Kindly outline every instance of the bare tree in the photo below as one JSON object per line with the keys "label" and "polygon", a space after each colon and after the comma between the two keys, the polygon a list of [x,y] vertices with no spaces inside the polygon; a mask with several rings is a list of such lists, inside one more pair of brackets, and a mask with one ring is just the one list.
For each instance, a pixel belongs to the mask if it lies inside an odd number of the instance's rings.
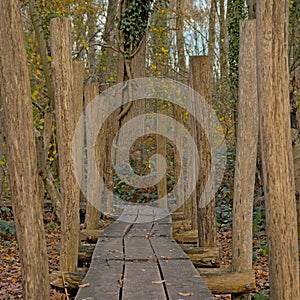
{"label": "bare tree", "polygon": [[289,1],[285,0],[262,0],[257,2],[257,57],[258,87],[261,143],[266,211],[267,235],[268,239],[270,274],[270,297],[275,300],[290,299],[300,299],[298,246],[295,192],[293,162],[290,124],[288,50],[288,23]]}
{"label": "bare tree", "polygon": [[24,299],[48,299],[50,290],[45,236],[44,232],[41,201],[38,180],[37,162],[33,126],[33,118],[31,104],[31,91],[25,49],[24,37],[22,27],[22,22],[17,0],[2,0],[0,4],[0,17],[1,21],[0,36],[0,71],[1,95],[5,116],[5,122],[7,138],[12,204],[14,212],[16,230],[19,247],[23,278]]}

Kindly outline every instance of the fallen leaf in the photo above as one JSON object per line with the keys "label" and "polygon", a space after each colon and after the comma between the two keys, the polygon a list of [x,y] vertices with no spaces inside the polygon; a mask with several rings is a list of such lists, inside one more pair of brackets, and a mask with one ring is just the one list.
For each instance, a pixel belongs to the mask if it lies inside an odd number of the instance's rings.
{"label": "fallen leaf", "polygon": [[145,269],[141,269],[141,272],[145,272],[147,270]]}
{"label": "fallen leaf", "polygon": [[120,285],[121,286],[123,286],[123,280],[121,279],[119,279],[118,282]]}
{"label": "fallen leaf", "polygon": [[190,293],[188,293],[178,292],[178,295],[184,297],[194,296],[193,295],[193,293],[188,292]]}
{"label": "fallen leaf", "polygon": [[172,286],[172,284],[170,282],[166,282],[166,286]]}
{"label": "fallen leaf", "polygon": [[165,282],[167,280],[162,280],[158,281],[152,281],[152,284],[161,284]]}
{"label": "fallen leaf", "polygon": [[91,286],[90,285],[90,283],[86,283],[84,284],[78,285],[79,288],[83,288]]}
{"label": "fallen leaf", "polygon": [[170,256],[161,256],[162,259],[169,260],[173,258]]}

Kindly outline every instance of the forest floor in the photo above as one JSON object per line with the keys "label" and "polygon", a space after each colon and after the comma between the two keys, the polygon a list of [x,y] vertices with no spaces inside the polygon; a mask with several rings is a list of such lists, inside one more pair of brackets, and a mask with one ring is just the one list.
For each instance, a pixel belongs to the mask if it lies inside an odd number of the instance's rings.
{"label": "forest floor", "polygon": [[[0,235],[0,254],[1,258],[0,267],[0,300],[9,300],[22,299],[21,272],[21,268],[19,258],[18,246],[14,235],[6,234],[4,235]],[[253,268],[254,268],[256,275],[256,280],[257,290],[255,295],[253,295],[253,299],[261,300],[268,299],[267,295],[269,287],[268,280],[268,258],[265,249],[262,245],[265,245],[265,236],[264,232],[261,232],[259,237],[254,238]],[[59,249],[60,237],[59,226],[53,222],[49,222],[45,226],[50,273],[51,272],[59,269]],[[222,267],[226,268],[230,268],[231,264],[231,241],[232,233],[230,229],[224,229],[218,232],[218,238],[223,250]],[[51,292],[51,300],[62,300],[67,299],[63,291],[52,289]],[[231,299],[230,295],[216,295],[215,299]],[[108,225],[107,221],[102,221],[102,226],[104,227]]]}

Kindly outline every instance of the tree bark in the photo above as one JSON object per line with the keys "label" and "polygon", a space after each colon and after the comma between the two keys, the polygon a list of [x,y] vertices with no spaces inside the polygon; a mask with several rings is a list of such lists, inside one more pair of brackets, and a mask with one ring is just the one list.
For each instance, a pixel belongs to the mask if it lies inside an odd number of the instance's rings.
{"label": "tree bark", "polygon": [[[247,21],[240,22],[240,34],[239,69],[239,94],[238,111],[237,142],[233,206],[233,234],[232,257],[232,270],[235,272],[246,272],[252,270],[252,219],[256,165],[258,134],[258,112],[256,62],[256,20]],[[234,299],[251,299],[250,293],[245,295],[234,296]]]}
{"label": "tree bark", "polygon": [[[215,202],[215,198],[210,199],[205,203],[209,203],[204,207],[200,209],[198,205],[206,183],[211,167],[211,157],[210,148],[205,133],[201,130],[200,126],[197,126],[197,143],[200,159],[200,177],[199,177],[196,189],[196,195],[198,210],[198,232],[199,246],[204,247],[208,247],[215,246],[217,237],[216,228]],[[204,98],[209,104],[211,101],[211,77],[212,75],[210,57],[206,56],[198,56],[190,57],[190,86]]]}
{"label": "tree bark", "polygon": [[270,279],[270,298],[275,300],[290,299],[300,299],[297,227],[295,192],[290,123],[289,98],[288,53],[288,23],[289,1],[285,0],[262,0],[257,2],[257,60],[260,131],[262,143],[262,156],[264,183],[266,214],[267,233],[269,253]]}
{"label": "tree bark", "polygon": [[[79,60],[74,60],[72,66],[73,64],[73,104],[74,126],[74,131],[81,123],[77,124],[84,110],[84,75],[85,71],[84,62]],[[82,166],[80,174],[77,174],[78,177],[77,180],[82,183],[82,180],[84,180],[84,136],[84,125],[79,129],[82,133],[81,140],[78,141],[78,144],[75,150],[82,154],[81,156],[78,155],[80,161],[77,162],[79,166]],[[79,184],[77,182],[76,187],[76,194],[78,194],[78,203],[80,203],[81,196],[81,192]]]}
{"label": "tree bark", "polygon": [[227,24],[224,0],[220,0],[219,3],[220,10],[219,21],[220,32],[219,35],[220,58],[220,81],[221,83],[228,79],[228,34],[226,28],[227,28]]}
{"label": "tree bark", "polygon": [[3,102],[7,140],[12,203],[14,214],[17,238],[20,251],[20,257],[22,269],[23,281],[24,299],[48,299],[50,291],[48,270],[48,266],[44,228],[38,178],[36,152],[33,127],[33,117],[32,113],[30,84],[25,49],[25,45],[18,2],[14,0],[2,0],[0,4],[0,17],[1,21],[0,36],[0,69],[1,97]]}
{"label": "tree bark", "polygon": [[256,19],[256,0],[246,0],[248,8],[248,18],[251,19]]}
{"label": "tree bark", "polygon": [[[5,129],[4,113],[3,108],[3,102],[1,96],[0,97],[0,158],[1,164],[4,164],[4,155],[5,155],[7,151],[5,143],[6,136]],[[3,196],[4,190],[4,186],[5,172],[3,166],[1,166],[0,169],[0,198],[4,197]],[[0,96],[1,94],[1,83],[0,85]]]}
{"label": "tree bark", "polygon": [[177,80],[182,81],[184,81],[184,76],[186,73],[186,66],[185,45],[185,41],[183,33],[184,27],[184,21],[183,12],[184,0],[176,0],[176,41],[177,59],[178,59],[177,63],[178,73]]}
{"label": "tree bark", "polygon": [[[96,190],[95,184],[89,184],[88,187],[87,194],[86,217],[85,222],[87,230],[91,230],[95,229],[95,230],[99,228],[100,212],[100,202],[102,195],[103,191]],[[96,84],[88,84],[85,88],[85,101],[87,106],[99,93],[98,88]],[[95,174],[95,170],[92,170],[93,166],[93,156],[96,156],[93,152],[91,147],[88,147],[87,150],[88,161],[87,168],[87,180],[90,181],[96,180],[89,175],[91,174]],[[97,160],[100,160],[105,147],[105,142],[101,139],[97,139]],[[92,129],[88,126],[93,126],[95,121],[93,117],[92,119],[93,124],[89,124],[89,120],[87,120],[86,127],[87,140],[89,140],[89,130]],[[99,199],[99,203],[92,203],[88,200],[97,198],[92,193],[99,193],[98,197]]]}
{"label": "tree bark", "polygon": [[73,86],[73,70],[71,50],[72,49],[70,20],[65,18],[56,18],[51,20],[51,44],[52,60],[53,76],[55,88],[57,135],[59,155],[59,167],[61,194],[62,201],[61,222],[61,237],[60,270],[67,272],[74,272],[77,268],[79,233],[79,193],[73,168],[72,149],[72,142],[74,131],[75,118],[73,108],[74,103]]}

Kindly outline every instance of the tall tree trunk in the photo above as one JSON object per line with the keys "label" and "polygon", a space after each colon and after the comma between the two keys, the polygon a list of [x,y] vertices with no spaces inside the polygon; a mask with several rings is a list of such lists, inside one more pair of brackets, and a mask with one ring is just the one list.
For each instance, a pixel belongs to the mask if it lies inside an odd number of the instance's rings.
{"label": "tall tree trunk", "polygon": [[248,9],[248,19],[256,19],[256,0],[246,0]]}
{"label": "tall tree trunk", "polygon": [[[97,188],[96,178],[94,178],[89,174],[96,174],[96,170],[93,170],[94,165],[93,162],[95,155],[93,152],[93,147],[87,147],[87,180],[90,182],[87,186],[87,196],[86,211],[86,215],[85,219],[86,229],[90,230],[94,230],[99,229],[100,211],[100,202],[103,195],[103,190],[99,191]],[[99,93],[97,84],[89,84],[85,86],[84,94],[86,104],[87,106],[91,102],[97,97]],[[87,137],[86,140],[89,141],[91,137],[89,137],[97,117],[97,112],[91,112],[96,114],[95,116],[86,119],[86,133]],[[97,149],[96,160],[101,160],[101,156],[105,147],[105,144],[102,139],[98,139]],[[96,196],[93,194],[97,193]]]}
{"label": "tall tree trunk", "polygon": [[208,55],[210,59],[210,65],[211,63],[210,69],[213,71],[215,56],[215,52],[216,32],[216,0],[212,0],[214,1],[211,1],[210,13],[209,14],[209,27],[208,32],[209,30],[208,45]]}
{"label": "tall tree trunk", "polygon": [[22,22],[17,0],[2,0],[0,4],[0,17],[1,21],[0,36],[0,71],[1,93],[5,117],[8,151],[9,167],[13,209],[17,236],[20,252],[23,279],[24,299],[48,299],[50,290],[48,272],[48,267],[45,236],[44,231],[40,193],[38,186],[38,178],[36,152],[33,129],[33,118],[31,104],[31,96],[30,85],[22,26]]}
{"label": "tall tree trunk", "polygon": [[35,0],[29,0],[29,12],[31,20],[34,30],[38,45],[38,52],[40,56],[43,69],[43,75],[45,79],[47,94],[49,101],[49,108],[45,112],[44,118],[45,122],[43,132],[43,134],[38,136],[39,141],[37,147],[38,147],[37,151],[38,157],[39,174],[41,178],[40,183],[42,192],[45,188],[48,194],[52,201],[53,208],[57,218],[57,220],[60,220],[61,211],[61,205],[60,194],[56,187],[55,183],[52,176],[51,172],[46,164],[48,156],[48,147],[52,134],[53,116],[53,112],[55,108],[54,88],[51,76],[51,67],[47,57],[48,57],[48,53],[47,48],[46,41],[43,35],[40,22],[40,17],[35,6]]}
{"label": "tall tree trunk", "polygon": [[[0,97],[0,160],[3,165],[4,161],[4,155],[5,155],[7,151],[5,143],[6,136],[5,129],[5,124],[3,106],[3,102],[1,96]],[[4,197],[3,196],[4,188],[4,182],[5,174],[3,166],[1,167],[0,168],[0,198]],[[1,94],[1,83],[0,85],[0,96]]]}
{"label": "tall tree trunk", "polygon": [[61,228],[61,248],[60,265],[61,271],[74,272],[77,268],[79,237],[79,193],[74,172],[72,150],[72,142],[75,126],[75,119],[73,105],[74,96],[73,93],[73,69],[71,52],[72,48],[71,35],[71,24],[70,19],[62,18],[56,18],[51,20],[51,46],[52,56],[53,78],[55,85],[56,116],[59,157],[59,168],[62,203]]}
{"label": "tall tree trunk", "polygon": [[228,34],[226,29],[227,27],[226,13],[224,0],[220,0],[219,3],[220,10],[219,19],[219,26],[220,30],[219,37],[220,59],[220,81],[223,82],[225,81],[223,80],[227,80],[228,74]]}
{"label": "tall tree trunk", "polygon": [[[197,126],[197,130],[198,140],[197,144],[200,154],[200,174],[197,184],[196,196],[198,209],[198,230],[199,246],[206,247],[216,246],[216,240],[217,236],[216,227],[216,216],[215,211],[216,207],[215,198],[204,200],[208,204],[204,207],[199,206],[201,197],[204,191],[211,167],[211,156],[209,144],[206,136],[199,126]],[[209,103],[211,103],[211,89],[212,75],[210,57],[206,56],[190,57],[190,67],[191,79],[190,86],[204,98]]]}
{"label": "tall tree trunk", "polygon": [[267,233],[269,253],[270,277],[270,297],[275,300],[290,299],[300,299],[299,270],[297,227],[295,192],[291,137],[290,122],[289,97],[288,48],[288,23],[289,1],[285,0],[260,0],[257,4],[257,51],[259,110],[260,114],[260,130],[262,145],[262,155],[266,212]]}
{"label": "tall tree trunk", "polygon": [[96,74],[97,68],[97,64],[96,49],[95,44],[96,36],[96,31],[97,17],[98,17],[95,13],[93,8],[94,4],[93,5],[93,0],[88,3],[89,7],[89,11],[87,13],[87,31],[88,29],[87,36],[87,40],[89,44],[89,50],[87,54],[87,59],[89,74],[89,82],[91,82],[95,81]]}
{"label": "tall tree trunk", "polygon": [[100,86],[100,92],[104,90],[109,87],[116,82],[117,72],[117,59],[118,55],[116,51],[117,47],[116,42],[116,27],[115,20],[117,13],[118,0],[109,0],[108,3],[107,14],[106,21],[102,38],[103,44],[101,51],[99,76]]}
{"label": "tall tree trunk", "polygon": [[186,66],[185,45],[185,41],[183,33],[184,27],[184,21],[183,12],[184,0],[176,0],[176,40],[177,60],[177,65],[179,73],[179,76],[177,76],[177,79],[182,81],[186,72]]}
{"label": "tall tree trunk", "polygon": [[[258,135],[258,114],[257,91],[256,60],[256,20],[241,21],[240,33],[239,80],[239,92],[238,115],[236,164],[235,171],[233,213],[233,234],[232,257],[232,270],[235,272],[246,272],[252,270],[252,219],[254,192],[257,151]],[[234,296],[234,299],[252,299],[250,294]]]}

